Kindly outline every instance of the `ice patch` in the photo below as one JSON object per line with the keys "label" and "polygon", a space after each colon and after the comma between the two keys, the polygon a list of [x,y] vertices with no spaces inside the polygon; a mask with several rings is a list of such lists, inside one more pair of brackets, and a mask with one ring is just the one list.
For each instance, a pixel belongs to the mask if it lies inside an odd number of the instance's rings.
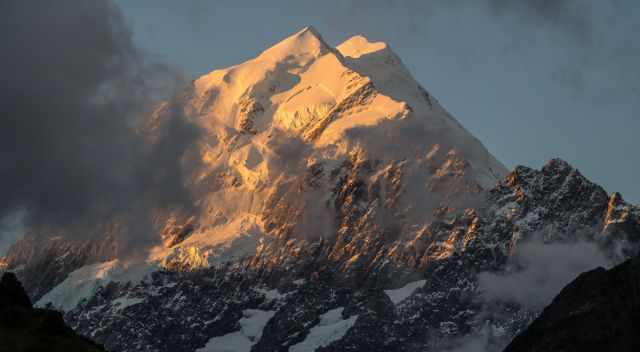
{"label": "ice patch", "polygon": [[266,300],[269,301],[278,300],[283,298],[286,297],[286,294],[282,294],[276,289],[268,290],[260,288],[258,288],[253,290],[264,295]]}
{"label": "ice patch", "polygon": [[124,296],[114,300],[112,303],[115,308],[116,311],[119,312],[130,306],[133,306],[138,304],[144,301],[144,299],[142,298]]}
{"label": "ice patch", "polygon": [[513,201],[506,204],[497,210],[496,213],[497,215],[509,218],[513,215],[518,208],[518,203]]}
{"label": "ice patch", "polygon": [[238,331],[221,336],[215,337],[209,340],[203,348],[196,350],[198,352],[250,352],[252,346],[260,340],[264,328],[270,319],[275,315],[276,311],[268,311],[251,309],[243,310],[243,317],[238,321],[241,327],[240,331]]}
{"label": "ice patch", "polygon": [[410,296],[418,288],[423,287],[427,280],[420,280],[418,281],[409,283],[402,287],[397,289],[391,290],[386,290],[384,291],[393,303],[397,305],[398,304]]}
{"label": "ice patch", "polygon": [[290,347],[289,352],[304,352],[315,351],[317,348],[326,346],[333,342],[341,339],[354,324],[358,316],[354,315],[346,319],[342,319],[342,313],[345,308],[341,307],[329,311],[320,316],[320,322],[311,329],[305,340]]}
{"label": "ice patch", "polygon": [[110,282],[131,282],[135,283],[139,282],[156,269],[156,265],[149,263],[129,264],[125,265],[116,260],[100,263],[85,266],[69,274],[66,279],[42,297],[39,301],[34,304],[38,307],[46,307],[49,303],[56,309],[66,312],[73,309],[83,300],[91,297],[100,288],[105,286]]}
{"label": "ice patch", "polygon": [[243,214],[234,220],[204,231],[195,232],[183,242],[171,248],[157,247],[152,250],[148,260],[159,261],[161,266],[166,268],[176,265],[186,268],[196,269],[216,266],[254,254],[264,237],[260,220],[255,215]]}

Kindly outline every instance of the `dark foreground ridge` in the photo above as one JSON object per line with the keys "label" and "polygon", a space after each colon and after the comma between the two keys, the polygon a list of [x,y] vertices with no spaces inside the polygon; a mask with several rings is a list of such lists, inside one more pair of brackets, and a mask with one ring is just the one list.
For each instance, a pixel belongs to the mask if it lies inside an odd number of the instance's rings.
{"label": "dark foreground ridge", "polygon": [[640,256],[625,262],[609,270],[598,268],[582,274],[564,288],[561,292],[533,323],[522,333],[516,337],[504,352],[563,351],[569,352],[574,351],[586,352],[591,351],[640,351]]}
{"label": "dark foreground ridge", "polygon": [[0,281],[0,352],[43,351],[51,352],[60,351],[73,351],[84,352],[105,351],[102,347],[78,335],[64,323],[62,316],[59,312],[43,309],[34,309],[28,297],[21,284],[13,273],[8,272],[3,275]]}
{"label": "dark foreground ridge", "polygon": [[[629,204],[617,193],[610,195],[564,161],[555,158],[540,170],[519,166],[486,194],[486,200],[478,207],[436,216],[433,222],[420,231],[403,233],[399,230],[379,231],[370,215],[384,201],[370,175],[376,172],[369,162],[340,167],[344,177],[336,178],[331,206],[344,231],[335,236],[311,242],[274,234],[255,255],[222,265],[188,270],[164,269],[152,273],[149,278],[138,283],[110,282],[65,312],[65,322],[80,334],[101,343],[110,351],[192,352],[207,346],[226,346],[233,339],[240,339],[252,352],[337,351],[404,352],[455,350],[459,342],[470,336],[485,336],[480,351],[500,352],[540,314],[539,308],[501,298],[484,299],[478,273],[487,272],[502,275],[508,272],[511,255],[541,234],[546,234],[544,245],[589,240],[617,263],[640,254],[640,207]],[[85,254],[88,247],[74,247],[61,241],[39,242],[44,251],[32,250],[37,242],[24,242],[7,256],[8,268],[17,272],[32,300],[36,300],[80,266],[92,263]],[[285,228],[289,220],[286,206],[282,213],[264,217],[277,228]],[[331,335],[332,341],[316,339],[318,332],[339,330],[340,336]],[[613,319],[622,315],[615,309],[602,321],[614,327]],[[611,293],[639,292],[625,289],[621,281]],[[621,299],[605,295],[613,305]],[[308,346],[316,340],[324,346]],[[597,332],[605,336],[610,333],[607,329]]]}

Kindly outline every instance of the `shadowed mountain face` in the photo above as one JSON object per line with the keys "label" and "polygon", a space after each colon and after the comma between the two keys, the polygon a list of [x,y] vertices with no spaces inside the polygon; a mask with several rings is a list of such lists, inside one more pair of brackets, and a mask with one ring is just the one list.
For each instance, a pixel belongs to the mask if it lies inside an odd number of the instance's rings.
{"label": "shadowed mountain face", "polygon": [[[159,104],[139,132],[152,144],[167,135],[175,115],[197,129],[180,160],[197,160],[180,165],[188,193],[193,196],[193,207],[149,210],[141,219],[152,218],[152,248],[145,248],[138,259],[163,268],[195,269],[213,266],[255,255],[264,243],[290,239],[301,242],[339,237],[340,241],[330,256],[335,260],[345,261],[353,257],[363,238],[347,232],[384,234],[384,245],[400,245],[418,235],[434,218],[455,208],[459,210],[478,204],[484,193],[509,171],[413,78],[398,56],[385,43],[373,43],[360,36],[352,37],[333,49],[316,30],[308,26],[244,63],[212,71],[193,81],[177,102]],[[113,260],[128,261],[126,243],[121,243],[123,226],[119,218],[106,218],[91,225],[92,235],[71,238],[48,229],[33,229],[8,251],[5,261],[8,267],[22,268],[19,274],[32,298],[37,301],[73,271],[89,264]],[[371,242],[366,254],[353,265],[374,265],[382,259],[378,243]]]}
{"label": "shadowed mountain face", "polygon": [[[331,49],[313,28],[305,28],[245,63],[210,72],[194,81],[181,98],[180,113],[200,130],[189,154],[200,161],[185,174],[198,206],[154,215],[156,234],[162,241],[137,262],[119,256],[116,225],[96,224],[97,240],[72,242],[63,237],[23,237],[1,261],[20,277],[37,306],[59,309],[72,329],[101,343],[113,351],[385,351],[434,351],[459,347],[461,339],[489,330],[483,349],[497,352],[536,317],[542,307],[575,275],[609,261],[618,262],[637,253],[640,236],[640,208],[626,203],[619,194],[610,195],[563,160],[553,159],[540,170],[519,166],[510,173],[415,80],[385,43],[372,43],[358,35]],[[149,139],[162,134],[173,107],[162,104],[152,114],[148,128]],[[543,280],[546,300],[531,299],[540,293],[533,288]],[[516,295],[504,288],[520,287]]]}
{"label": "shadowed mountain face", "polygon": [[[519,166],[487,193],[481,207],[451,214],[443,214],[412,237],[397,239],[391,231],[383,233],[369,227],[368,215],[377,203],[366,187],[348,186],[366,182],[367,168],[361,164],[349,169],[349,177],[336,188],[336,204],[344,218],[345,230],[338,236],[310,241],[279,237],[263,242],[257,254],[206,268],[156,270],[141,281],[128,281],[114,261],[89,265],[75,271],[38,302],[45,306],[49,304],[65,311],[65,320],[78,332],[104,344],[112,351],[218,351],[234,343],[232,351],[441,351],[458,347],[460,340],[487,331],[479,351],[499,351],[537,316],[542,308],[538,304],[539,286],[547,287],[551,297],[576,275],[597,265],[604,265],[602,257],[616,262],[636,253],[640,234],[640,209],[624,202],[619,194],[609,195],[599,186],[590,182],[568,163],[555,159],[539,170]],[[509,294],[519,287],[524,294]],[[567,274],[551,280],[558,271]]]}
{"label": "shadowed mountain face", "polygon": [[5,273],[0,281],[0,351],[4,352],[41,351],[67,351],[92,352],[105,351],[102,347],[78,335],[64,323],[62,315],[58,312],[44,309],[33,309],[30,301],[22,286],[13,273]]}
{"label": "shadowed mountain face", "polygon": [[628,352],[640,350],[640,256],[625,262],[609,270],[599,268],[582,274],[567,286],[526,330],[516,337],[504,352],[567,351],[565,352],[611,351]]}

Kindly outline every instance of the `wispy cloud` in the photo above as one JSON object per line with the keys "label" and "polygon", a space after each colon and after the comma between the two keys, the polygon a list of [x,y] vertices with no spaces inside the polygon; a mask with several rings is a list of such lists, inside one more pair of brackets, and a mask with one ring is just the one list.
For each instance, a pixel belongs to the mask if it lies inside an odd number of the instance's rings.
{"label": "wispy cloud", "polygon": [[567,243],[544,243],[538,239],[519,245],[515,254],[511,259],[506,271],[502,273],[485,272],[478,275],[479,289],[484,299],[517,303],[533,309],[540,309],[547,305],[559,292],[566,285],[581,273],[601,266],[606,267],[611,264],[596,243],[582,241]]}

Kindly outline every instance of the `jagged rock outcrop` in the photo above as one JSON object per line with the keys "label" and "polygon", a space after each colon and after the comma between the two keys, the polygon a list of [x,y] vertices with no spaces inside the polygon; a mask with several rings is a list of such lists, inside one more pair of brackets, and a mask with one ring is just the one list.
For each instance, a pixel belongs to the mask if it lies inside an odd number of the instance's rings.
{"label": "jagged rock outcrop", "polygon": [[[175,209],[162,214],[151,214],[159,236],[158,247],[150,249],[150,260],[166,268],[185,269],[221,264],[228,260],[250,257],[275,238],[315,241],[320,238],[333,238],[337,231],[341,239],[332,250],[332,259],[364,266],[380,265],[372,259],[380,252],[375,246],[386,246],[394,239],[409,237],[432,220],[434,212],[467,207],[481,197],[482,192],[492,187],[507,171],[491,154],[416,82],[397,56],[383,43],[373,43],[360,36],[353,37],[335,48],[330,47],[315,29],[306,27],[245,63],[213,71],[197,79],[186,89],[177,106],[162,104],[154,111],[144,132],[152,143],[155,135],[162,133],[167,117],[177,109],[200,130],[188,154],[199,161],[194,169],[183,170],[194,199],[193,210]],[[96,224],[95,231],[79,241],[51,240],[56,234],[43,230],[18,242],[2,260],[23,279],[30,295],[37,300],[65,279],[67,274],[86,265],[118,258],[124,252],[117,240],[117,219],[105,219],[105,224]],[[356,258],[355,250],[364,243],[364,232],[385,234],[385,241],[368,243],[366,252]]]}
{"label": "jagged rock outcrop", "polygon": [[[75,329],[117,351],[154,350],[193,351],[210,343],[229,343],[230,336],[244,341],[254,351],[294,351],[314,340],[323,326],[344,328],[343,334],[317,348],[322,351],[357,350],[386,351],[438,351],[448,346],[455,346],[458,339],[489,329],[493,334],[484,347],[489,351],[499,350],[538,315],[538,308],[507,300],[484,300],[478,280],[479,272],[504,272],[511,256],[525,243],[541,232],[547,243],[570,243],[575,240],[600,242],[600,249],[615,261],[620,252],[608,243],[624,243],[629,253],[636,253],[640,232],[635,232],[635,226],[625,227],[613,236],[605,227],[638,212],[638,207],[618,202],[617,207],[628,210],[615,215],[609,206],[611,197],[565,162],[556,158],[539,170],[518,167],[486,195],[481,207],[460,212],[445,212],[411,238],[384,237],[378,231],[366,231],[367,215],[372,204],[361,205],[357,213],[349,213],[350,239],[357,238],[360,244],[350,246],[344,235],[329,239],[306,240],[283,236],[264,243],[255,255],[220,266],[188,272],[174,271],[157,272],[141,284],[109,283],[64,316]],[[269,317],[258,336],[244,336],[243,324],[253,321],[255,312]],[[340,197],[341,187],[335,194],[341,206],[355,200],[353,195]],[[367,260],[350,260],[355,254]],[[340,314],[325,322],[338,309]],[[570,202],[571,207],[564,207],[562,202]]]}
{"label": "jagged rock outcrop", "polygon": [[[536,317],[540,308],[502,297],[485,297],[478,273],[510,274],[522,269],[511,260],[526,243],[539,239],[542,244],[592,242],[614,263],[637,253],[640,236],[640,211],[616,194],[610,196],[561,159],[552,160],[540,170],[518,167],[510,173],[417,82],[385,43],[372,43],[358,35],[331,49],[313,28],[306,28],[244,63],[212,72],[195,80],[181,99],[184,116],[201,129],[192,154],[202,159],[197,168],[185,172],[196,203],[191,211],[180,209],[156,216],[159,242],[140,263],[117,257],[107,242],[93,242],[85,247],[61,242],[42,245],[23,240],[10,251],[5,267],[18,270],[37,305],[64,310],[66,321],[77,331],[100,342],[113,351],[186,351],[230,345],[241,351],[436,351],[458,345],[458,340],[489,329],[492,333],[486,347],[497,351]],[[152,117],[154,130],[161,129],[167,109],[159,106]]]}
{"label": "jagged rock outcrop", "polygon": [[64,323],[62,314],[55,311],[40,309],[33,309],[30,301],[21,284],[13,273],[8,272],[3,274],[0,284],[0,351],[9,352],[81,351],[93,352],[104,351],[102,347],[78,335]]}
{"label": "jagged rock outcrop", "polygon": [[612,351],[628,352],[640,350],[640,336],[637,331],[640,324],[640,257],[636,257],[608,270],[598,268],[582,274],[564,288],[553,301],[528,328],[518,335],[506,348],[504,352],[547,351]]}
{"label": "jagged rock outcrop", "polygon": [[113,259],[117,252],[117,244],[113,235],[110,231],[106,231],[104,235],[93,239],[68,241],[60,237],[53,237],[49,238],[28,234],[20,241],[14,245],[3,259],[6,263],[6,268],[16,273],[24,285],[26,290],[31,298],[36,301],[66,278],[69,273],[88,264]]}
{"label": "jagged rock outcrop", "polygon": [[31,307],[31,302],[24,289],[14,273],[4,273],[0,282],[0,307],[4,308],[11,307],[30,309]]}

